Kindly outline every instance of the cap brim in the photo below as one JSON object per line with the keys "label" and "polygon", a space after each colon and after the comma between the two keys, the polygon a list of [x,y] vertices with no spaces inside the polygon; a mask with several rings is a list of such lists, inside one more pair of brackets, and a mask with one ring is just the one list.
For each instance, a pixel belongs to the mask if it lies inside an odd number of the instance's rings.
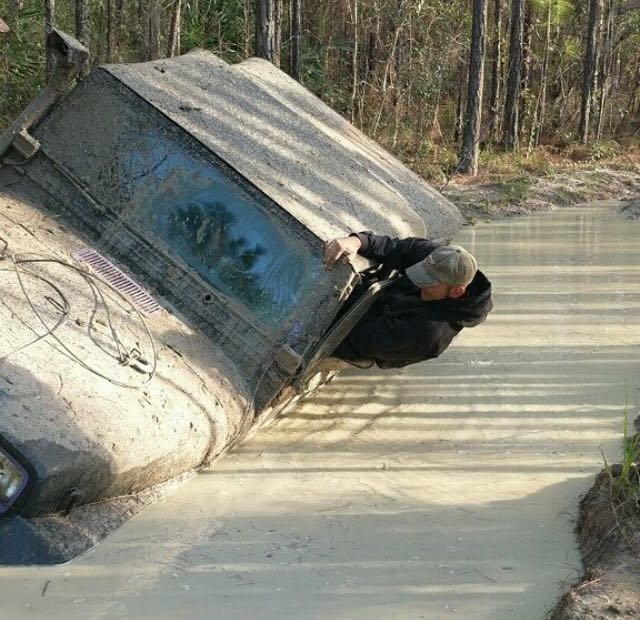
{"label": "cap brim", "polygon": [[423,261],[419,263],[415,264],[405,270],[407,276],[416,286],[420,287],[429,286],[441,282],[427,270]]}

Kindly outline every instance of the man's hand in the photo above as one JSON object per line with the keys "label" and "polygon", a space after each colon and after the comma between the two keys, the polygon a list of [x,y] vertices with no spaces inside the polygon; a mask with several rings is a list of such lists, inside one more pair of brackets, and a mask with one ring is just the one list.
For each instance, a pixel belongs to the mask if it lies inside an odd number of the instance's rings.
{"label": "man's hand", "polygon": [[331,270],[338,260],[343,264],[348,264],[357,253],[361,246],[361,242],[357,236],[351,236],[350,237],[338,238],[325,242],[324,259],[324,263],[327,269]]}

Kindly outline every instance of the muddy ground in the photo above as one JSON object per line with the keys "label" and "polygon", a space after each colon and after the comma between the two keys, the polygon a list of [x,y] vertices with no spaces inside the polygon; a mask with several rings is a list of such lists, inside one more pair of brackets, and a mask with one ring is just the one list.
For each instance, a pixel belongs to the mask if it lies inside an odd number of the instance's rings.
{"label": "muddy ground", "polygon": [[[609,470],[603,470],[581,501],[576,530],[584,567],[583,574],[578,582],[567,589],[551,616],[551,620],[598,620],[640,617],[640,515],[639,494],[625,502],[615,496],[615,481],[619,466],[615,465]],[[461,209],[469,226],[479,222],[549,210],[559,207],[600,200],[613,199],[622,201],[621,215],[630,220],[640,220],[640,173],[603,169],[536,178],[524,177],[475,185],[461,179],[453,181],[441,191]],[[635,484],[640,486],[640,480],[636,479]]]}
{"label": "muddy ground", "polygon": [[631,198],[623,207],[622,210],[622,214],[628,219],[632,220],[636,220],[640,219],[640,197],[636,197]]}
{"label": "muddy ground", "polygon": [[601,200],[618,200],[625,201],[625,214],[629,217],[640,217],[640,171],[634,172],[603,168],[540,177],[522,176],[494,180],[475,185],[465,177],[455,177],[441,191],[460,208],[468,224],[549,210],[559,207]]}
{"label": "muddy ground", "polygon": [[[593,486],[581,500],[579,519],[577,525],[578,539],[585,569],[581,582],[569,590],[562,598],[552,616],[552,620],[599,620],[619,618],[638,618],[640,613],[640,518],[639,493],[621,493],[616,490],[616,483],[620,477],[620,466],[614,466],[609,470],[601,471]],[[630,481],[637,489],[639,484],[638,470],[633,468]]]}

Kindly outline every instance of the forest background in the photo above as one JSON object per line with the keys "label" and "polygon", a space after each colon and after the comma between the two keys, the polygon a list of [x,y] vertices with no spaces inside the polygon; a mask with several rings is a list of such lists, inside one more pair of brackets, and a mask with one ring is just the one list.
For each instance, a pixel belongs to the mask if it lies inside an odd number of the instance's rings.
{"label": "forest background", "polygon": [[640,157],[640,0],[318,0],[310,2],[303,0],[0,0],[0,16],[11,31],[0,36],[0,131],[15,117],[47,80],[45,28],[52,24],[76,36],[90,48],[90,62],[83,72],[102,63],[147,61],[186,52],[197,47],[208,49],[232,63],[259,54],[291,74],[332,107],[430,181],[444,182],[457,172],[486,175],[545,174],[605,161],[610,165],[639,169]]}

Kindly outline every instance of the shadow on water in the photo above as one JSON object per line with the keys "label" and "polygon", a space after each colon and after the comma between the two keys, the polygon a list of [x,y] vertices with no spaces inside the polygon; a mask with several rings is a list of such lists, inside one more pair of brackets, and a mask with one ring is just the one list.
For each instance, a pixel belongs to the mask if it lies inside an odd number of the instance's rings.
{"label": "shadow on water", "polygon": [[[217,543],[192,546],[174,558],[173,563],[187,572],[194,611],[208,599],[218,601],[218,612],[224,617],[258,618],[260,613],[291,619],[303,617],[318,619],[404,617],[439,618],[455,612],[466,618],[514,619],[541,618],[539,612],[553,606],[553,597],[563,584],[545,584],[549,556],[554,570],[568,580],[576,577],[581,569],[574,559],[553,553],[558,540],[552,531],[541,544],[538,533],[542,525],[549,526],[547,505],[563,505],[582,490],[585,479],[573,479],[547,487],[522,499],[455,506],[455,497],[447,507],[426,501],[418,510],[402,504],[401,499],[376,492],[375,484],[352,495],[342,495],[320,510],[308,511],[308,501],[297,503],[293,497],[281,497],[276,501],[291,505],[292,511],[279,509],[277,517],[247,510],[215,532]],[[144,611],[142,601],[132,601],[126,608],[133,613]],[[247,480],[261,486],[260,478],[270,473],[252,473]],[[163,576],[156,588],[170,587],[171,576]],[[180,601],[170,601],[167,610],[180,613]],[[566,522],[568,515],[558,514],[554,519]],[[470,538],[475,542],[470,546],[464,541]]]}
{"label": "shadow on water", "polygon": [[[110,617],[169,617],[210,618],[212,604],[219,618],[333,619],[338,618],[443,618],[455,613],[465,618],[538,620],[553,603],[561,582],[547,583],[549,570],[564,580],[575,578],[581,569],[572,555],[557,552],[557,545],[566,543],[554,531],[569,519],[562,509],[549,518],[547,505],[565,506],[585,486],[582,478],[569,479],[512,501],[456,502],[456,484],[450,485],[450,505],[425,500],[420,506],[377,491],[377,485],[358,485],[337,497],[318,497],[296,484],[289,491],[264,481],[273,471],[254,471],[242,479],[245,484],[264,491],[238,502],[235,512],[219,495],[229,489],[221,479],[216,486],[199,481],[197,494],[179,492],[172,498],[170,512],[147,511],[145,529],[116,533],[108,548],[98,547],[91,557],[66,567],[65,574],[40,571],[40,578],[11,598],[9,610],[29,604],[33,614],[46,611],[53,617],[84,618],[106,614]],[[22,573],[2,573],[3,589],[23,583]],[[207,505],[218,503],[219,521],[204,517]],[[36,595],[45,580],[50,581],[46,602]],[[314,484],[314,475],[307,477],[306,486]],[[548,536],[539,537],[543,526]],[[149,599],[149,590],[158,593]]]}
{"label": "shadow on water", "polygon": [[[594,354],[590,347],[567,347],[559,351],[554,347],[527,350],[522,347],[484,347],[482,351],[462,352],[451,349],[439,360],[395,373],[376,370],[354,371],[337,378],[294,411],[276,421],[261,442],[252,442],[239,447],[239,454],[250,455],[287,451],[317,455],[319,441],[327,453],[348,451],[361,456],[388,454],[389,448],[401,441],[401,452],[406,455],[435,454],[455,449],[488,452],[501,446],[515,453],[541,454],[567,443],[574,450],[599,452],[600,447],[615,450],[622,427],[626,385],[639,370],[637,346],[600,346]],[[378,431],[360,442],[353,438],[373,427]],[[326,443],[322,441],[322,433],[334,431]],[[517,463],[505,463],[505,467],[523,468]],[[326,464],[319,458],[316,467],[322,469]],[[466,362],[455,362],[454,357],[467,358]],[[541,463],[535,467],[550,468],[549,464]]]}

